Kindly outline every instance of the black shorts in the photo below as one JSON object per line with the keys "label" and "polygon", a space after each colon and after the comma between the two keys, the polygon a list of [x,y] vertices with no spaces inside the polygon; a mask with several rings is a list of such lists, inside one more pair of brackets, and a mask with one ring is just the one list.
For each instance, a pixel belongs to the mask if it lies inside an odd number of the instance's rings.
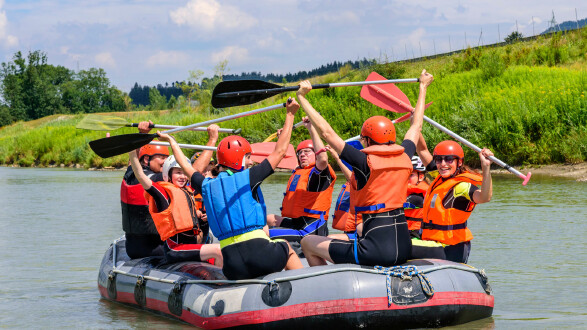
{"label": "black shorts", "polygon": [[412,250],[410,259],[422,259],[426,258],[447,260],[460,263],[467,263],[470,252],[471,246],[471,241],[467,242],[463,242],[455,245],[450,245],[443,247],[422,246],[417,244],[412,244]]}
{"label": "black shorts", "polygon": [[223,268],[223,272],[226,277],[231,280],[249,279],[258,277],[283,270],[287,263],[289,255],[289,248],[287,242],[271,240],[263,238],[254,238],[243,242],[231,244],[221,249],[224,264]]}
{"label": "black shorts", "polygon": [[161,240],[159,235],[141,235],[125,233],[126,240],[125,243],[126,251],[127,255],[132,259],[156,256],[164,256],[163,243]]}
{"label": "black shorts", "polygon": [[279,238],[277,239],[284,239],[290,242],[300,242],[302,238],[310,234],[322,236],[328,236],[328,228],[327,223],[322,216],[319,218],[314,218],[302,216],[298,218],[283,218],[283,219],[279,227],[274,227],[269,230],[271,239]]}
{"label": "black shorts", "polygon": [[198,242],[197,236],[193,235],[191,230],[187,232],[178,234],[173,236],[166,240],[164,244],[165,260],[166,263],[172,263],[188,261],[201,261],[200,251],[203,244],[199,243]]}
{"label": "black shorts", "polygon": [[411,241],[409,232],[403,209],[398,209],[378,214],[363,215],[364,222],[363,235],[354,240],[348,241],[336,240],[332,240],[329,246],[329,253],[334,263],[348,263],[372,266],[378,265],[383,266],[390,266],[405,263],[410,256],[411,248]]}

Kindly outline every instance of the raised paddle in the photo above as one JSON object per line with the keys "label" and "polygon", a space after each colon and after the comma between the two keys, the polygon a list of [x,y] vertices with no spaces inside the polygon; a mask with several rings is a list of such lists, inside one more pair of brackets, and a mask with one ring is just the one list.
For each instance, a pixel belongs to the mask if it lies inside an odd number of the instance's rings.
{"label": "raised paddle", "polygon": [[[265,143],[256,143],[251,145],[252,150],[251,157],[252,160],[257,163],[261,163],[271,153],[267,153],[268,149],[268,145]],[[279,168],[294,169],[297,167],[297,159],[292,145],[290,144],[284,157],[278,165]],[[178,144],[180,148],[186,149],[205,150],[211,150],[216,151],[218,147],[200,145],[184,144]],[[148,144],[155,145],[165,146],[169,147],[171,145],[166,142],[159,142],[153,141]],[[272,144],[274,149],[275,143]],[[274,150],[271,148],[271,152]]]}
{"label": "raised paddle", "polygon": [[[157,134],[133,133],[104,138],[92,141],[89,142],[90,147],[95,153],[101,157],[106,158],[122,154],[144,146],[158,136]],[[285,107],[286,103],[279,104],[267,107],[239,113],[194,124],[169,130],[162,132],[168,134],[191,129],[196,127],[207,126],[211,124],[217,123],[232,119],[239,118],[276,109]]]}
{"label": "raised paddle", "polygon": [[[364,99],[384,109],[395,112],[413,112],[414,110],[408,98],[396,85],[375,86],[369,85],[362,88],[361,95]],[[428,117],[424,115],[423,119],[430,124],[464,144],[470,148],[477,152],[481,152],[482,149],[467,140],[459,135],[451,131]],[[493,156],[490,156],[489,159],[510,172],[523,179],[522,184],[525,186],[531,178],[531,172],[525,175]],[[377,76],[373,76],[372,79],[377,79]],[[367,91],[364,89],[370,89]]]}
{"label": "raised paddle", "polygon": [[[81,120],[75,128],[81,129],[110,131],[125,127],[138,127],[139,123],[129,123],[126,119],[115,116],[103,115],[89,114]],[[150,124],[149,128],[172,129],[183,126]],[[221,128],[217,131],[224,133],[240,134],[242,130],[241,128],[235,129]],[[196,127],[189,130],[196,131],[206,131],[207,127]]]}
{"label": "raised paddle", "polygon": [[[277,132],[275,132],[268,136],[263,142],[270,142],[277,137]],[[292,129],[295,129],[300,126],[303,125],[304,122],[302,121],[295,124],[294,124]]]}
{"label": "raised paddle", "polygon": [[[232,81],[224,81],[219,83],[213,90],[211,103],[214,108],[224,108],[228,107],[252,104],[281,93],[298,90],[300,86],[291,86],[285,87],[271,83],[259,80],[236,80]],[[410,78],[406,79],[401,79],[374,81],[349,82],[312,85],[312,89],[318,89],[351,86],[360,86],[374,84],[407,83],[414,82],[418,82],[419,78]]]}

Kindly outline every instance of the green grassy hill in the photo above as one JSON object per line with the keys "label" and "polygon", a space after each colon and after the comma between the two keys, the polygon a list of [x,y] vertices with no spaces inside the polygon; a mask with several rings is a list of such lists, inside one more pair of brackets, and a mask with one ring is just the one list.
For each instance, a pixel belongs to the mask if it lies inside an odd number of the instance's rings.
{"label": "green grassy hill", "polygon": [[[358,70],[343,68],[339,72],[312,79],[312,83],[327,83],[343,81],[363,81],[372,70],[390,78],[418,77],[424,67],[436,77],[426,99],[433,102],[426,115],[477,145],[491,148],[498,158],[512,165],[529,164],[574,163],[587,160],[587,101],[585,97],[587,86],[587,28],[575,32],[540,37],[534,40],[493,48],[470,49],[450,56],[411,62],[384,64]],[[103,159],[94,154],[88,146],[88,142],[105,136],[105,132],[79,130],[74,127],[84,116],[55,115],[31,122],[22,122],[0,129],[0,164],[17,164],[21,166],[40,166],[80,164],[87,167],[126,166],[127,155]],[[363,121],[371,115],[386,115],[393,119],[400,115],[376,107],[360,97],[360,86],[312,91],[307,98],[343,138],[358,135]],[[186,125],[210,119],[209,106],[199,108],[163,111],[116,113],[131,123],[149,119],[158,124]],[[275,110],[270,112],[222,123],[220,127],[243,128],[242,135],[252,142],[260,142],[282,125],[285,110]],[[283,102],[292,93],[277,96],[255,105],[228,109],[213,116],[218,117]],[[175,135],[180,143],[204,144],[207,139],[206,133],[198,132],[183,132]],[[430,148],[448,137],[428,124],[424,124],[424,134]],[[399,84],[415,106],[418,89],[417,84]],[[293,144],[309,137],[304,128],[294,131]],[[467,162],[475,166],[479,159],[472,150],[466,150]],[[136,133],[135,128],[122,128],[110,134]],[[408,126],[407,122],[398,125],[398,136],[402,137]],[[304,114],[300,110],[297,120]],[[190,156],[193,151],[185,150]]]}

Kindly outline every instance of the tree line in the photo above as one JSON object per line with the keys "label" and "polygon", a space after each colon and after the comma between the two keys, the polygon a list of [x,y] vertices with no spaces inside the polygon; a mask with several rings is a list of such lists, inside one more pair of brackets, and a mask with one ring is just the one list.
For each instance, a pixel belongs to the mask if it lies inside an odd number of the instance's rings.
{"label": "tree line", "polygon": [[92,68],[75,72],[62,66],[55,66],[47,63],[47,56],[44,52],[37,50],[28,53],[26,57],[19,51],[14,54],[12,61],[2,63],[0,69],[0,126],[4,126],[20,120],[27,121],[55,114],[68,114],[101,112],[122,111],[128,109],[131,105],[129,96],[110,84],[105,71],[100,68]]}

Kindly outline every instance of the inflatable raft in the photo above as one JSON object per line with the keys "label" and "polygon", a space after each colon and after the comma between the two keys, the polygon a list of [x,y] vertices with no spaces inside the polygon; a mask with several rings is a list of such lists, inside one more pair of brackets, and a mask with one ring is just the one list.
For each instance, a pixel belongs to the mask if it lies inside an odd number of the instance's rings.
{"label": "inflatable raft", "polygon": [[459,324],[491,316],[494,304],[494,298],[484,272],[466,265],[441,260],[429,259],[413,260],[403,265],[389,268],[360,266],[347,264],[322,266],[282,272],[251,280],[227,281],[220,268],[206,263],[190,262],[162,265],[160,258],[131,259],[126,255],[123,238],[113,243],[104,255],[98,277],[98,287],[102,297],[117,302],[168,315],[205,329],[215,329],[240,326],[272,329],[333,327],[338,328],[399,328],[436,327]]}

